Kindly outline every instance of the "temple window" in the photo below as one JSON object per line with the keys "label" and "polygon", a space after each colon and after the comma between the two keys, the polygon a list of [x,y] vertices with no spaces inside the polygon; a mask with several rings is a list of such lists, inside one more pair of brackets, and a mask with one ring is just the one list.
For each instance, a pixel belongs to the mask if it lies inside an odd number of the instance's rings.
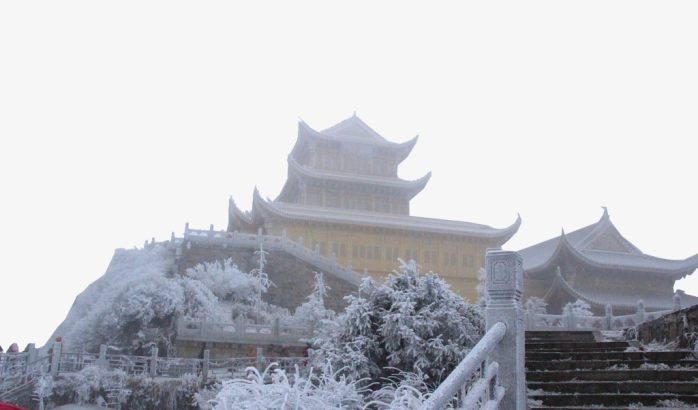
{"label": "temple window", "polygon": [[407,261],[414,260],[416,261],[418,258],[418,250],[414,249],[407,249],[405,254],[406,256],[405,260]]}
{"label": "temple window", "polygon": [[332,170],[339,170],[341,165],[341,161],[339,155],[335,153],[328,153],[324,156],[323,161],[323,166],[325,169]]}
{"label": "temple window", "polygon": [[424,252],[424,263],[437,263],[437,252],[428,250]]}
{"label": "temple window", "polygon": [[456,254],[451,252],[445,252],[443,255],[443,265],[446,266],[456,266]]}
{"label": "temple window", "polygon": [[390,202],[389,198],[380,197],[376,197],[378,198],[375,198],[374,210],[377,212],[389,213],[390,211]]}
{"label": "temple window", "polygon": [[341,206],[341,199],[339,194],[335,192],[327,192],[325,195],[325,206],[329,207],[340,208]]}
{"label": "temple window", "polygon": [[332,251],[335,255],[339,257],[344,258],[347,256],[346,253],[346,244],[341,244],[333,243],[332,247]]}
{"label": "temple window", "polygon": [[398,249],[396,248],[386,248],[386,260],[391,261],[396,261],[399,257]]}
{"label": "temple window", "polygon": [[313,190],[308,190],[306,194],[306,204],[309,205],[316,206],[320,206],[322,205],[321,196],[321,192]]}
{"label": "temple window", "polygon": [[367,211],[371,211],[371,202],[370,198],[363,196],[348,196],[350,197],[345,197],[344,202],[344,208],[349,209]]}
{"label": "temple window", "polygon": [[461,266],[464,267],[470,267],[474,266],[474,256],[472,255],[464,255],[466,254],[462,255],[462,262]]}

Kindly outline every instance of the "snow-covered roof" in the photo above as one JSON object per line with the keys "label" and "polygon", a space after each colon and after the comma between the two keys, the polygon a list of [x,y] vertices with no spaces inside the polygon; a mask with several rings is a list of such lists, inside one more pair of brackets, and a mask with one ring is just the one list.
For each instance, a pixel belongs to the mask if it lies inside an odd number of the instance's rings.
{"label": "snow-covered roof", "polygon": [[255,188],[253,203],[253,219],[271,216],[286,219],[336,223],[381,228],[400,229],[409,231],[428,232],[482,238],[497,238],[503,243],[512,237],[517,231],[521,223],[520,216],[511,226],[501,229],[497,229],[484,225],[474,223],[374,212],[348,210],[344,209],[293,204],[264,200]]}
{"label": "snow-covered roof", "polygon": [[304,122],[300,120],[298,131],[298,138],[290,155],[297,158],[304,149],[305,144],[308,139],[313,139],[331,141],[341,141],[359,143],[394,150],[397,154],[398,164],[406,158],[417,143],[418,136],[404,143],[394,143],[387,140],[374,131],[366,124],[355,115],[323,131],[319,132],[313,129]]}
{"label": "snow-covered roof", "polygon": [[523,258],[525,271],[530,274],[550,267],[556,263],[557,256],[564,252],[584,263],[592,266],[625,270],[670,274],[679,278],[690,274],[698,268],[698,254],[683,260],[669,260],[643,254],[640,250],[623,237],[611,222],[607,211],[604,207],[604,212],[600,220],[596,223],[567,234],[563,231],[560,236],[519,251]]}
{"label": "snow-covered roof", "polygon": [[290,154],[287,159],[289,164],[288,173],[288,178],[283,188],[276,201],[285,201],[290,200],[290,195],[297,185],[292,182],[300,178],[320,180],[336,181],[384,187],[408,191],[408,199],[412,198],[424,189],[431,176],[431,171],[419,179],[410,181],[394,177],[384,177],[353,173],[323,170],[301,165]]}

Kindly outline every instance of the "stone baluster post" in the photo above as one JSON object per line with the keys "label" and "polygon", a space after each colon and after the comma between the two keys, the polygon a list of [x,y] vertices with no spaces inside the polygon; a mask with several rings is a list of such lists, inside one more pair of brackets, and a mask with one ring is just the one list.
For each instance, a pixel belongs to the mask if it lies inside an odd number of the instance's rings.
{"label": "stone baluster post", "polygon": [[606,330],[612,330],[613,328],[613,321],[612,306],[608,303],[605,307],[606,328]]}
{"label": "stone baluster post", "polygon": [[576,322],[574,314],[573,307],[571,303],[568,303],[563,309],[563,313],[567,318],[567,327],[569,331],[574,331],[576,327]]}
{"label": "stone baluster post", "polygon": [[264,370],[263,355],[263,347],[257,347],[257,355],[256,359],[257,369],[258,370],[260,374],[262,374]]}
{"label": "stone baluster post", "polygon": [[204,354],[202,366],[202,382],[205,384],[207,381],[209,366],[210,350],[204,350]]}
{"label": "stone baluster post", "polygon": [[347,263],[347,270],[348,272],[352,272],[353,271],[352,264],[351,260],[350,259]]}
{"label": "stone baluster post", "polygon": [[495,362],[499,364],[498,383],[506,388],[506,393],[500,403],[500,408],[508,410],[526,410],[526,390],[524,366],[525,354],[523,319],[523,311],[520,302],[523,290],[523,280],[522,257],[517,252],[497,250],[488,250],[486,257],[486,286],[489,298],[485,313],[487,331],[498,322],[503,322],[507,328],[505,336],[489,356],[488,363]]}
{"label": "stone baluster post", "polygon": [[644,322],[645,316],[645,307],[644,302],[641,298],[637,303],[636,321],[636,325]]}
{"label": "stone baluster post", "polygon": [[531,301],[529,300],[526,304],[525,316],[524,317],[525,330],[530,331],[528,330],[532,331],[535,330],[535,317],[533,317],[534,314],[533,309],[533,305]]}
{"label": "stone baluster post", "polygon": [[316,258],[318,257],[320,252],[320,248],[319,244],[316,244],[314,248],[314,258]]}
{"label": "stone baluster post", "polygon": [[676,293],[673,297],[673,311],[677,311],[682,309],[682,299],[680,294]]}
{"label": "stone baluster post", "polygon": [[35,343],[29,343],[28,346],[28,363],[32,363],[36,360],[37,356],[37,350],[35,347]]}
{"label": "stone baluster post", "polygon": [[150,377],[154,378],[157,374],[157,364],[158,350],[160,350],[156,347],[151,348],[151,358],[149,359],[150,363]]}
{"label": "stone baluster post", "polygon": [[106,356],[107,352],[107,345],[105,344],[101,344],[100,347],[100,351],[98,360],[98,364],[101,366],[108,367],[107,364],[107,360]]}
{"label": "stone baluster post", "polygon": [[51,370],[50,372],[53,377],[55,377],[58,375],[60,359],[62,344],[59,342],[54,342],[53,347],[53,351],[51,359]]}
{"label": "stone baluster post", "polygon": [[276,318],[274,323],[273,332],[273,334],[272,332],[274,342],[279,342],[280,330],[280,322],[279,318]]}
{"label": "stone baluster post", "polygon": [[200,320],[200,336],[201,338],[205,338],[206,336],[206,322],[202,320],[201,322]]}
{"label": "stone baluster post", "polygon": [[34,343],[30,343],[29,345],[28,343],[28,355],[25,367],[24,368],[24,373],[25,377],[30,371],[30,367],[28,366],[36,361],[37,353],[37,351]]}

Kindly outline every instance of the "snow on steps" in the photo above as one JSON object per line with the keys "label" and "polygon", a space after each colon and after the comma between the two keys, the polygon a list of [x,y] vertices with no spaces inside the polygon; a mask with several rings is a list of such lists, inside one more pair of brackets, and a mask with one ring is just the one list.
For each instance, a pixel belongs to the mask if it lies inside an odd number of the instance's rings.
{"label": "snow on steps", "polygon": [[529,405],[530,409],[545,408],[564,408],[568,410],[598,407],[606,409],[623,408],[642,408],[646,410],[656,406],[665,410],[669,408],[698,408],[698,360],[688,351],[638,351],[625,342],[597,342],[593,332],[530,332],[526,333],[526,371]]}

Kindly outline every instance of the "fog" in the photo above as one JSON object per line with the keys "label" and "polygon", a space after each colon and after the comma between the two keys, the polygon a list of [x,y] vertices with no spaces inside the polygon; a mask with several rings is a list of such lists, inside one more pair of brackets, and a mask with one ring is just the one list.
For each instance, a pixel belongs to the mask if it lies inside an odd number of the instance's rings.
{"label": "fog", "polygon": [[[410,157],[400,166],[399,177],[413,180],[433,171],[429,184],[411,203],[412,215],[476,222],[502,229],[522,216],[521,230],[503,247],[517,250],[596,222],[606,205],[613,223],[626,238],[646,254],[669,259],[683,259],[698,253],[695,183],[698,96],[697,3],[686,1],[667,3],[635,1],[449,3],[410,5],[399,2],[271,2],[267,3],[211,2],[204,3],[123,1],[111,2],[0,2],[0,119],[2,190],[2,255],[0,345],[35,343],[42,346],[67,313],[77,294],[105,272],[115,248],[133,248],[154,237],[159,241],[182,235],[185,222],[198,229],[227,227],[227,199],[232,195],[240,208],[249,210],[255,185],[263,197],[276,198],[286,178],[287,157],[296,140],[299,117],[318,131],[350,117],[354,113],[389,141],[402,142],[421,136]],[[677,283],[677,287],[698,296],[698,274]]]}

